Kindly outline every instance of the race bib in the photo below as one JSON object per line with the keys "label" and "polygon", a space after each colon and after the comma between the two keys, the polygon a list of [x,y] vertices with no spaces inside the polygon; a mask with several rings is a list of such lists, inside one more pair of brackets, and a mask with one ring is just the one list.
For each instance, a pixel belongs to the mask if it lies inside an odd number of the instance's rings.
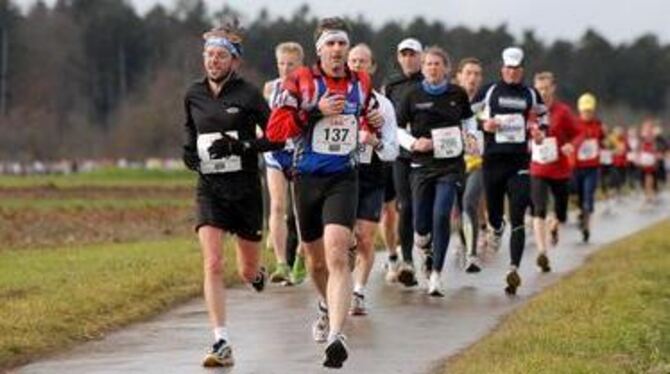
{"label": "race bib", "polygon": [[434,129],[431,130],[431,134],[433,143],[433,149],[434,157],[440,159],[457,157],[463,154],[463,141],[461,131],[458,126],[453,126],[451,127],[446,127]]}
{"label": "race bib", "polygon": [[312,140],[312,148],[314,152],[329,155],[336,155],[340,156],[349,154],[357,149],[358,123],[356,116],[352,115],[335,115],[323,118],[315,125]]}
{"label": "race bib", "polygon": [[641,166],[646,167],[650,167],[655,166],[656,162],[656,157],[654,153],[648,152],[641,152],[639,156],[639,162]]}
{"label": "race bib", "polygon": [[526,140],[526,122],[522,114],[499,114],[495,116],[495,118],[499,125],[495,135],[495,141],[498,143],[524,143]]}
{"label": "race bib", "polygon": [[[200,169],[203,174],[208,174],[225,173],[239,171],[242,169],[241,161],[241,157],[237,156],[232,156],[216,159],[211,158],[208,150],[211,146],[213,142],[223,137],[222,134],[217,132],[218,133],[213,133],[199,134],[197,139],[198,155],[201,161]],[[238,135],[237,131],[229,131],[225,133],[226,135],[238,140]]]}
{"label": "race bib", "polygon": [[584,161],[596,159],[598,156],[599,148],[597,139],[586,139],[581,145],[578,151],[577,156],[578,161]]}
{"label": "race bib", "polygon": [[612,151],[610,150],[601,150],[600,153],[600,163],[603,165],[612,165],[614,156]]}
{"label": "race bib", "polygon": [[374,150],[372,145],[360,143],[358,147],[359,157],[359,162],[363,164],[370,164],[372,161],[372,157]]}
{"label": "race bib", "polygon": [[472,133],[468,133],[466,136],[467,140],[466,145],[467,153],[470,155],[480,156],[483,155],[484,149],[484,136],[482,131],[475,131]]}
{"label": "race bib", "polygon": [[559,157],[558,153],[558,149],[557,142],[555,137],[549,137],[545,138],[541,144],[536,144],[533,140],[531,143],[532,156],[532,161],[536,162],[540,164],[548,164],[557,161]]}

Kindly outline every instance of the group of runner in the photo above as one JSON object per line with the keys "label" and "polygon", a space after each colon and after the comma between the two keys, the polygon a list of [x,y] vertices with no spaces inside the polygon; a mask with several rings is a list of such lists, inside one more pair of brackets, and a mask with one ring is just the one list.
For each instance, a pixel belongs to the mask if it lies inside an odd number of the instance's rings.
{"label": "group of runner", "polygon": [[[304,49],[295,42],[282,43],[275,49],[279,78],[266,84],[262,93],[237,73],[243,53],[241,32],[230,24],[204,33],[203,61],[206,77],[192,85],[185,96],[185,143],[182,156],[187,167],[199,174],[196,196],[198,233],[204,261],[204,292],[215,341],[204,361],[204,366],[228,366],[234,363],[226,321],[225,289],[222,277],[222,240],[228,233],[236,236],[237,266],[241,278],[260,293],[268,281],[296,285],[308,274],[318,293],[317,317],[311,329],[315,342],[326,343],[323,366],[339,369],[349,354],[342,330],[348,315],[367,315],[366,287],[375,260],[375,235],[380,227],[387,253],[386,280],[414,288],[419,282],[412,252],[418,252],[429,296],[444,296],[442,280],[453,220],[466,256],[465,271],[475,274],[483,269],[478,255],[482,249],[499,250],[506,226],[505,207],[510,228],[510,265],[504,291],[513,296],[522,282],[518,272],[526,241],[525,216],[530,209],[538,252],[536,263],[543,272],[551,271],[547,248],[558,243],[560,224],[566,221],[570,190],[579,195],[580,225],[585,241],[589,240],[598,176],[605,173],[613,190],[621,186],[633,163],[643,176],[645,186],[655,187],[661,151],[653,122],[645,122],[637,139],[617,128],[608,136],[596,114],[596,98],[587,92],[578,101],[579,117],[555,97],[557,81],[550,71],[536,74],[533,87],[524,85],[524,52],[515,46],[503,50],[499,81],[483,86],[483,64],[475,58],[465,58],[455,68],[447,51],[435,46],[426,48],[416,39],[408,38],[397,44],[398,73],[387,79],[379,92],[373,88],[371,78],[376,66],[372,50],[365,44],[351,45],[349,28],[341,18],[321,19],[314,34],[317,64],[303,67]],[[278,264],[270,276],[260,262],[260,243],[263,232],[263,199],[258,155],[263,154],[270,201],[269,238]],[[555,213],[548,219],[550,204]],[[653,171],[648,155],[653,154]]]}

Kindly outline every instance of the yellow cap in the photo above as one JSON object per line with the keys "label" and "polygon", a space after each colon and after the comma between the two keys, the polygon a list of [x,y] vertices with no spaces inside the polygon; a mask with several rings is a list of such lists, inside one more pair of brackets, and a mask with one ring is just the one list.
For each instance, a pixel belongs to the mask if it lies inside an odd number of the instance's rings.
{"label": "yellow cap", "polygon": [[585,93],[579,97],[577,107],[578,105],[578,109],[580,112],[587,111],[595,111],[597,104],[597,100],[595,96],[593,94],[589,93]]}

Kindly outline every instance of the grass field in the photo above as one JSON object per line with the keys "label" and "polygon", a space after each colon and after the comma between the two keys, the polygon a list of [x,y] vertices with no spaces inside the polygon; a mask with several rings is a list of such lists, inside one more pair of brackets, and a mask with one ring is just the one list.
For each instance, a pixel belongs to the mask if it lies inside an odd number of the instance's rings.
{"label": "grass field", "polygon": [[670,230],[670,220],[614,244],[593,256],[586,264],[572,275],[539,295],[508,317],[495,332],[447,362],[443,373],[670,373],[670,241],[667,234]]}
{"label": "grass field", "polygon": [[[101,337],[107,332],[132,322],[144,319],[201,293],[202,265],[196,239],[174,239],[165,241],[97,245],[43,250],[0,252],[0,321],[0,369],[15,366],[50,352],[67,348],[76,343]],[[239,278],[234,272],[234,252],[229,245],[224,251],[227,264],[225,273],[226,283],[237,283]],[[270,251],[264,250],[265,263],[270,263]]]}

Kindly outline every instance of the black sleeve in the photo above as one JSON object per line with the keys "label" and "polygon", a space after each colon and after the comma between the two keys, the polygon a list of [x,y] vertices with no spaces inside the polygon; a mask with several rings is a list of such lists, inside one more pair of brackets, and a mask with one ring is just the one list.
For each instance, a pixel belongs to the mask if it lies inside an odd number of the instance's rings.
{"label": "black sleeve", "polygon": [[403,94],[397,104],[397,108],[396,112],[397,122],[398,128],[407,129],[407,125],[411,122],[412,116],[411,110],[412,94],[413,90],[409,89],[408,90],[404,90]]}
{"label": "black sleeve", "polygon": [[184,100],[185,119],[183,128],[184,132],[183,139],[183,144],[184,148],[192,149],[195,150],[197,145],[197,131],[191,114],[189,97],[188,93]]}
{"label": "black sleeve", "polygon": [[255,126],[257,124],[263,131],[263,137],[256,139],[256,138],[249,141],[245,144],[246,151],[253,153],[264,152],[283,149],[285,142],[277,143],[270,142],[267,138],[265,132],[271,113],[271,111],[267,102],[259,92],[254,91],[252,109],[252,118]]}
{"label": "black sleeve", "polygon": [[474,114],[470,105],[469,99],[466,92],[463,90],[461,90],[461,95],[462,105],[464,109],[462,113],[462,120],[468,119],[474,116]]}

